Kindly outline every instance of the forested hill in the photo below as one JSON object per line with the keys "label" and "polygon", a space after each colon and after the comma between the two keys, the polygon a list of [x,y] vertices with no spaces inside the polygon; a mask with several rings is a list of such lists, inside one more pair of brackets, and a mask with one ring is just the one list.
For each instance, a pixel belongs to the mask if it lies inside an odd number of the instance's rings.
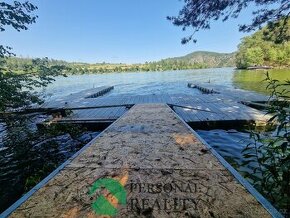
{"label": "forested hill", "polygon": [[181,57],[169,58],[162,61],[168,62],[172,62],[176,61],[181,62],[179,61],[184,62],[188,64],[198,64],[208,68],[213,67],[234,67],[235,65],[235,53],[222,53],[203,51],[197,51]]}

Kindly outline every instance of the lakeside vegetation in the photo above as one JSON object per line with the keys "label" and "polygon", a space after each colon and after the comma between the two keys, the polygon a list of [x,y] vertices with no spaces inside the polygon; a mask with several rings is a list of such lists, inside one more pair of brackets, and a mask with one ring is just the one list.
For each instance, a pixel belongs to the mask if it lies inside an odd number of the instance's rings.
{"label": "lakeside vegetation", "polygon": [[[244,69],[253,66],[269,66],[275,68],[290,68],[290,42],[287,40],[280,43],[276,42],[278,40],[271,37],[271,28],[268,24],[268,26],[254,33],[253,35],[243,38],[241,43],[238,47],[238,51],[236,55],[236,64],[237,68]],[[287,23],[288,27],[288,36],[290,36],[290,23],[289,19]],[[278,26],[283,24],[277,23]]]}

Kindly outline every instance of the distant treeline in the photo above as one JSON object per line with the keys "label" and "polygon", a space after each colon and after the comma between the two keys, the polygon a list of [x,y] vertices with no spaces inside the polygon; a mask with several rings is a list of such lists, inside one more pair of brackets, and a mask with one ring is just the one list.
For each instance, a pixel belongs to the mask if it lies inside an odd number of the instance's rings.
{"label": "distant treeline", "polygon": [[[269,25],[250,36],[243,38],[236,55],[236,66],[242,69],[254,66],[270,66],[276,68],[290,68],[290,44],[288,40],[282,42],[278,42],[271,38],[272,33]],[[289,34],[290,26],[290,22],[289,19],[287,23],[288,27],[283,29],[288,30],[288,35],[290,39],[290,32]],[[275,24],[277,25],[283,25],[280,23]],[[281,27],[281,31],[283,31],[282,26]]]}
{"label": "distant treeline", "polygon": [[[209,66],[203,63],[190,63],[185,61],[179,60],[164,60],[156,62],[146,62],[143,64],[125,64],[119,63],[121,64],[99,63],[95,64],[79,63],[71,63],[64,61],[62,61],[51,59],[47,62],[51,65],[65,65],[67,68],[67,74],[84,74],[91,73],[93,74],[98,73],[121,72],[156,71],[180,70],[191,69],[195,69],[208,68]],[[7,68],[16,72],[20,73],[26,68],[32,65],[32,59],[26,58],[20,58],[12,57],[7,59],[6,64],[5,64]]]}
{"label": "distant treeline", "polygon": [[208,67],[204,64],[189,64],[183,61],[173,61],[171,62],[161,61],[159,62],[152,62],[141,64],[134,64],[130,65],[126,64],[109,64],[105,63],[101,64],[76,64],[70,65],[72,74],[97,73],[118,72],[134,72],[159,71],[178,70],[193,69],[197,69],[206,68]]}

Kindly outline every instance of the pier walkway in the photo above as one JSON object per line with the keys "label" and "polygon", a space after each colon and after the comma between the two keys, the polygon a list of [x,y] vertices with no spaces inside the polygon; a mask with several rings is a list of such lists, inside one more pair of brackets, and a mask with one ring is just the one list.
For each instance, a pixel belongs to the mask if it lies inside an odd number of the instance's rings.
{"label": "pier walkway", "polygon": [[166,104],[140,104],[134,106],[125,114],[90,143],[82,149],[4,213],[13,217],[96,217],[100,215],[113,214],[119,217],[232,217],[270,217],[278,214],[276,210],[262,197],[222,158],[204,142]]}

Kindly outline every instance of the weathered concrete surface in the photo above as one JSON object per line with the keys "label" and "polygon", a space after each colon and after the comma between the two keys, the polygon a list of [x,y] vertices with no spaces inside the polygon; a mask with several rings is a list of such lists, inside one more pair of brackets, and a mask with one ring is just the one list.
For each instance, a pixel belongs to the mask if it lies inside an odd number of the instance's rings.
{"label": "weathered concrete surface", "polygon": [[[79,155],[56,176],[18,208],[10,217],[98,217],[91,204],[102,194],[112,205],[118,209],[118,217],[134,217],[138,216],[165,217],[271,217],[266,211],[233,177],[222,165],[192,133],[167,105],[159,104],[135,105],[131,110],[109,128],[90,146]],[[125,188],[127,192],[127,205],[118,205],[118,200],[106,190],[98,190],[92,195],[87,194],[94,182],[101,178],[112,178],[119,181]]]}

